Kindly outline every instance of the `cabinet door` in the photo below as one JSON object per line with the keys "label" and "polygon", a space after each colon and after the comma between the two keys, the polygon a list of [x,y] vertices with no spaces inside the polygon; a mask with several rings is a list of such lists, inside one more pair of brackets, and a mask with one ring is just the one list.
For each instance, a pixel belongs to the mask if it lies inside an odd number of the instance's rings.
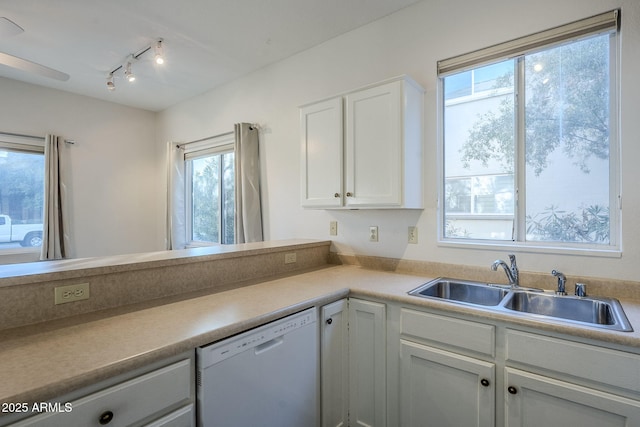
{"label": "cabinet door", "polygon": [[640,425],[640,402],[592,389],[510,368],[506,368],[505,413],[507,427],[571,426],[592,427],[635,426]]}
{"label": "cabinet door", "polygon": [[[97,426],[109,424],[119,426],[139,425],[142,420],[159,416],[178,407],[192,400],[192,379],[191,360],[187,359],[121,383],[70,402],[71,411],[67,412],[50,412],[35,416],[14,424],[15,427],[21,426],[40,427]],[[184,417],[189,421],[185,425],[190,425],[193,421],[193,415]],[[62,408],[66,407],[61,403]]]}
{"label": "cabinet door", "polygon": [[349,421],[351,426],[379,427],[386,425],[386,344],[385,305],[378,303],[349,298]]}
{"label": "cabinet door", "polygon": [[494,426],[495,414],[495,364],[402,340],[401,345],[400,412],[402,427],[423,427]]}
{"label": "cabinet door", "polygon": [[346,106],[345,195],[345,205],[350,206],[400,206],[402,202],[402,125],[402,81],[390,83],[352,93],[346,96]]}
{"label": "cabinet door", "polygon": [[301,206],[306,207],[341,207],[343,202],[343,183],[342,179],[343,157],[343,119],[342,98],[339,97],[300,108],[301,169]]}
{"label": "cabinet door", "polygon": [[348,321],[347,299],[324,306],[321,311],[321,383],[322,427],[346,427],[348,423]]}

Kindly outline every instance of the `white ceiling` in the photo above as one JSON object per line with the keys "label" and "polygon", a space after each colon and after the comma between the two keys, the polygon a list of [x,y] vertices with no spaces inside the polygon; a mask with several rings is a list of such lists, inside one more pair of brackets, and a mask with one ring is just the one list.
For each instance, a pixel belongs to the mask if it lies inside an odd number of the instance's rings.
{"label": "white ceiling", "polygon": [[[22,27],[25,31],[16,35],[0,35],[0,51],[47,66],[71,76],[66,83],[0,65],[0,76],[97,98],[148,110],[158,111],[311,47],[408,6],[419,0],[117,0],[0,0],[0,17],[5,17]],[[130,54],[135,54],[153,43],[157,38],[164,38],[166,63],[160,67],[153,64],[153,52],[144,53],[132,68],[138,79],[133,83],[124,82],[121,70],[116,73],[116,90],[110,93],[106,87],[106,79],[110,71],[122,64]]]}

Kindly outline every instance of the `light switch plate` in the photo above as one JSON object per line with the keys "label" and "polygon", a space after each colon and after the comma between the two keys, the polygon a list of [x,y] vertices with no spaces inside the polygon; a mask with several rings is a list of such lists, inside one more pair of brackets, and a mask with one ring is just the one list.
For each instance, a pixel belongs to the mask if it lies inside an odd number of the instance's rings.
{"label": "light switch plate", "polygon": [[409,226],[408,229],[408,243],[413,244],[417,244],[418,242],[418,230],[416,226]]}
{"label": "light switch plate", "polygon": [[338,232],[338,225],[337,221],[330,221],[329,232],[330,235],[333,236],[337,236]]}

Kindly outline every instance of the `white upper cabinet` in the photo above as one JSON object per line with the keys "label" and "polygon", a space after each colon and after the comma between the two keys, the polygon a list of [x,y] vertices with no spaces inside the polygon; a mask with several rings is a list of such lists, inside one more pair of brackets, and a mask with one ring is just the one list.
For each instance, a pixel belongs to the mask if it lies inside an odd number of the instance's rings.
{"label": "white upper cabinet", "polygon": [[342,128],[343,114],[343,103],[342,98],[338,97],[300,108],[301,169],[302,173],[301,192],[302,206],[309,207],[328,208],[342,206],[342,191],[343,183],[342,174],[343,152],[343,132]]}
{"label": "white upper cabinet", "polygon": [[423,122],[423,89],[410,78],[404,76],[370,86],[333,98],[304,106],[300,108],[301,132],[301,203],[303,207],[318,208],[423,208],[422,166]]}

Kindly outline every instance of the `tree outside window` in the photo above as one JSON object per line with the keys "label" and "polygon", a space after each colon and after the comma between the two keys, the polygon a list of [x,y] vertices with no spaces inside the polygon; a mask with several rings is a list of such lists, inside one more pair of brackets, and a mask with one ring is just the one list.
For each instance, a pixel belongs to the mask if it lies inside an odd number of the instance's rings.
{"label": "tree outside window", "polygon": [[191,173],[191,240],[197,242],[234,243],[234,223],[235,201],[234,168],[234,152],[227,152],[189,160]]}
{"label": "tree outside window", "polygon": [[[609,245],[610,241],[610,176],[611,35],[607,33],[571,42],[509,60],[444,77],[444,238],[565,242]],[[517,237],[518,221],[524,221],[524,236]],[[518,218],[518,208],[524,213]]]}

